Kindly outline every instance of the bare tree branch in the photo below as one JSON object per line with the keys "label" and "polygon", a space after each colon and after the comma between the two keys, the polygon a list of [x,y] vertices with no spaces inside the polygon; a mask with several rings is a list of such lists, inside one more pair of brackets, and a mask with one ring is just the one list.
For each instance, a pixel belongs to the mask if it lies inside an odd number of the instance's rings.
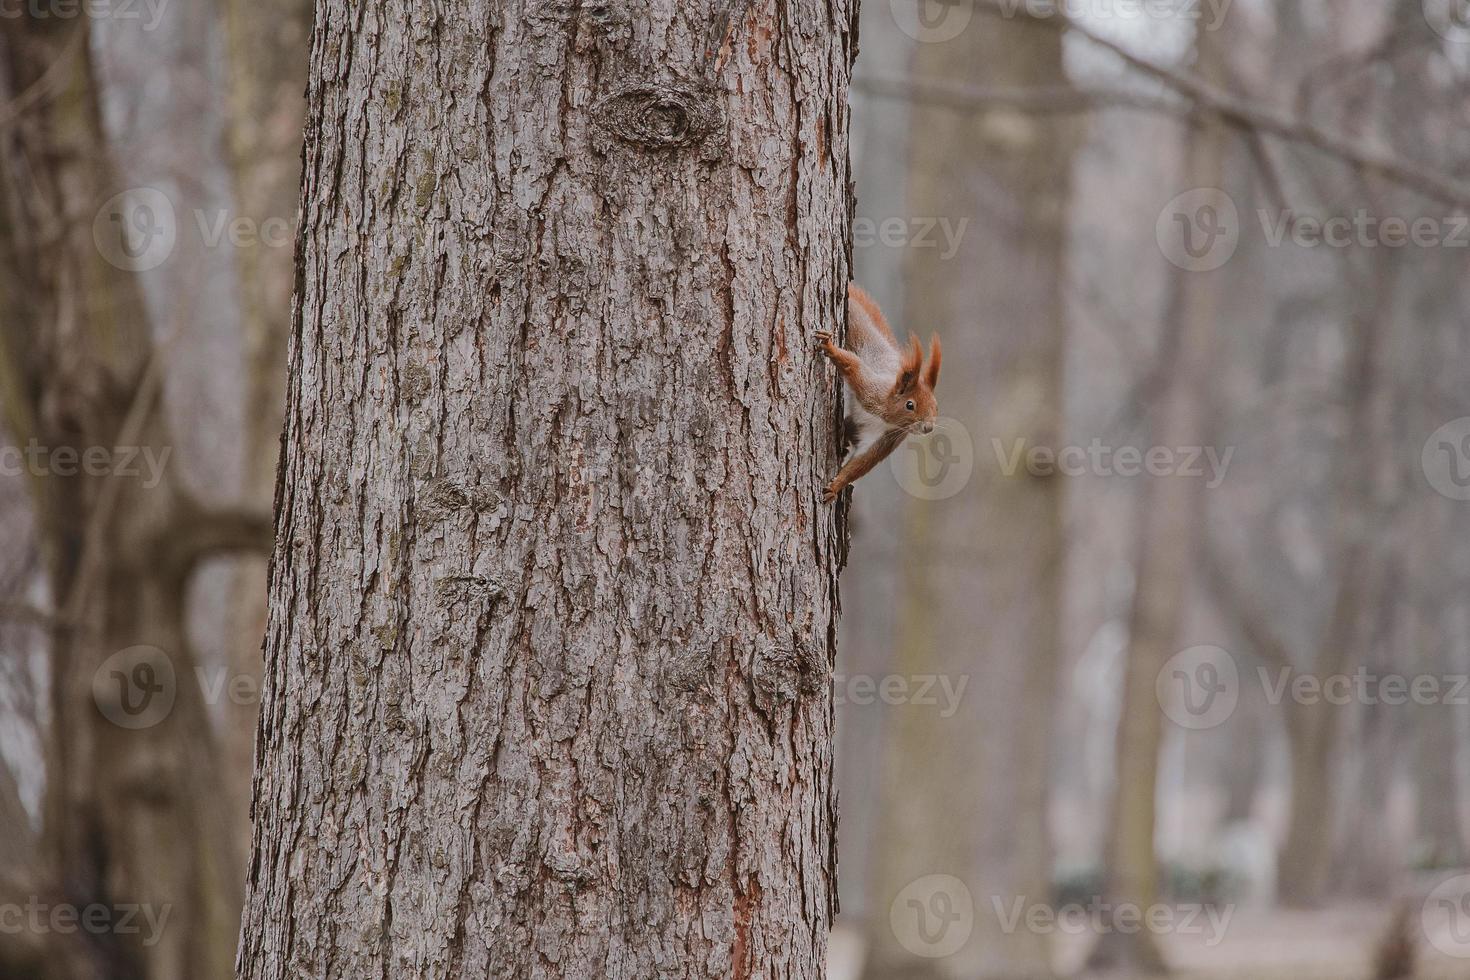
{"label": "bare tree branch", "polygon": [[[1180,106],[1162,97],[1116,89],[1094,90],[1053,87],[1034,90],[1000,90],[927,80],[909,82],[889,78],[872,80],[854,87],[875,93],[920,98],[958,109],[1002,106],[1041,112],[1083,112],[1102,107],[1120,107],[1179,115],[1205,113],[1238,130],[1253,132],[1310,148],[1341,161],[1368,176],[1375,176],[1413,190],[1439,203],[1470,211],[1470,185],[1423,164],[1381,149],[1371,148],[1337,134],[1325,132],[1306,119],[1210,84],[1191,73],[1147,59],[1071,18],[1058,9],[1043,21],[1072,32],[1119,58],[1129,68],[1187,99],[1190,105]],[[1007,18],[1017,17],[1017,5],[999,0],[931,0],[948,5],[970,4],[982,13]]]}
{"label": "bare tree branch", "polygon": [[31,603],[15,601],[2,601],[0,605],[0,620],[22,623],[45,627],[53,627],[61,624],[61,619],[58,614]]}
{"label": "bare tree branch", "polygon": [[1178,99],[1122,89],[1085,88],[1069,85],[1022,87],[977,86],[938,80],[891,75],[867,75],[854,79],[852,89],[875,97],[902,99],[963,112],[972,112],[978,109],[1009,108],[1041,114],[1084,113],[1106,108],[1126,108],[1185,117],[1191,115],[1191,105]]}
{"label": "bare tree branch", "polygon": [[[104,482],[84,533],[81,556],[70,594],[62,605],[64,621],[73,622],[79,618],[101,565],[105,538],[115,512],[122,483],[115,474]],[[168,340],[154,351],[133,394],[132,400],[119,432],[118,444],[123,445],[136,445],[162,390],[163,353],[168,345]]]}
{"label": "bare tree branch", "polygon": [[160,552],[178,575],[185,577],[203,560],[220,554],[240,552],[268,555],[273,541],[274,523],[272,514],[243,509],[214,509],[185,506],[186,514],[178,525],[169,527],[169,541],[160,543]]}

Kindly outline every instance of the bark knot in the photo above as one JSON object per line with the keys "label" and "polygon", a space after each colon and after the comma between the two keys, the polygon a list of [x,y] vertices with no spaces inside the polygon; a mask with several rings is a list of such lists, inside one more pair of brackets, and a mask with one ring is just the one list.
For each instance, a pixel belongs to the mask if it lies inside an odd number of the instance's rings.
{"label": "bark knot", "polygon": [[676,85],[642,85],[622,89],[606,97],[596,106],[594,114],[599,125],[617,138],[650,150],[674,149],[696,145],[705,141],[718,129],[722,119],[717,103],[710,93],[704,90]]}
{"label": "bark knot", "polygon": [[447,607],[463,601],[487,607],[506,595],[506,589],[502,584],[486,577],[476,576],[446,576],[435,581],[435,590],[439,605]]}

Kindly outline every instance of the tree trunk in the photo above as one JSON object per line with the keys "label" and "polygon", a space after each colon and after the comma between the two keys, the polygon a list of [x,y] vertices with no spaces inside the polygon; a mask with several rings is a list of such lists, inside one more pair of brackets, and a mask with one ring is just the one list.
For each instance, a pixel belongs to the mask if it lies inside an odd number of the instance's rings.
{"label": "tree trunk", "polygon": [[[1049,905],[1051,856],[1046,820],[1065,537],[1061,481],[1005,468],[990,442],[1056,447],[1061,439],[1066,263],[1075,126],[1070,121],[998,110],[961,116],[939,105],[912,109],[907,214],[918,223],[943,217],[947,234],[935,231],[936,249],[915,237],[906,253],[908,294],[897,328],[940,333],[946,349],[938,396],[945,421],[936,436],[900,447],[902,520],[889,564],[898,569],[895,639],[884,673],[901,680],[912,697],[868,709],[886,713],[881,820],[876,836],[867,975],[876,978],[943,976],[1026,978],[1052,975],[1048,937],[1010,921],[1014,908]],[[981,17],[952,40],[918,45],[913,74],[1011,88],[1065,84],[1061,35],[1046,21]],[[942,930],[929,913],[960,908],[967,892],[974,905],[973,919]],[[974,478],[942,499],[952,468],[974,464]],[[867,561],[852,574],[883,575]]]}
{"label": "tree trunk", "polygon": [[[1165,719],[1159,700],[1157,677],[1177,651],[1191,563],[1198,556],[1196,534],[1202,515],[1201,482],[1178,475],[1152,477],[1146,482],[1141,503],[1135,585],[1124,669],[1123,702],[1118,724],[1116,782],[1105,855],[1108,898],[1114,909],[1126,904],[1148,911],[1161,897],[1155,842],[1159,759],[1165,732]],[[1158,370],[1167,383],[1159,405],[1155,405],[1150,445],[1168,447],[1205,446],[1209,424],[1207,409],[1223,272],[1189,271],[1181,268],[1175,275]],[[1087,960],[1094,969],[1117,969],[1141,976],[1165,974],[1168,966],[1150,930],[1105,929]],[[1217,121],[1198,121],[1188,137],[1183,188],[1220,188],[1223,184],[1224,131]],[[1199,70],[1204,78],[1220,77],[1220,39],[1201,30],[1197,38]]]}
{"label": "tree trunk", "polygon": [[[1331,895],[1381,901],[1392,898],[1395,874],[1410,863],[1403,835],[1391,817],[1409,742],[1406,706],[1370,697],[1363,703],[1336,708],[1345,715],[1337,726],[1338,749],[1348,764],[1338,767],[1337,776],[1343,784],[1334,798],[1353,801],[1338,812],[1339,832],[1324,835],[1334,844],[1328,881]],[[1373,677],[1418,676],[1417,656],[1404,634],[1398,592],[1409,579],[1407,571],[1385,545],[1368,563],[1372,569],[1371,583],[1366,591],[1362,636],[1354,646],[1363,653],[1355,659]]]}
{"label": "tree trunk", "polygon": [[[1322,641],[1311,662],[1312,673],[1323,680],[1349,672],[1362,650],[1363,607],[1372,599],[1372,571],[1382,563],[1381,548],[1371,533],[1379,509],[1374,499],[1381,466],[1391,465],[1394,456],[1385,447],[1381,423],[1383,401],[1389,394],[1383,383],[1382,350],[1391,315],[1399,264],[1392,256],[1373,255],[1367,281],[1360,281],[1359,290],[1372,297],[1369,306],[1351,316],[1347,327],[1348,361],[1344,378],[1345,428],[1334,463],[1339,494],[1334,501],[1328,540],[1334,559],[1337,582]],[[1280,892],[1283,904],[1301,909],[1321,905],[1329,884],[1333,851],[1333,764],[1346,708],[1320,698],[1301,703],[1287,699],[1287,731],[1292,743],[1291,817],[1280,861]]]}
{"label": "tree trunk", "polygon": [[[1461,811],[1462,788],[1458,762],[1464,749],[1457,722],[1464,701],[1415,709],[1419,737],[1414,741],[1415,759],[1412,771],[1416,785],[1418,804],[1417,819],[1418,843],[1423,849],[1421,859],[1426,866],[1436,868],[1458,868],[1466,864],[1467,854]],[[1461,652],[1450,647],[1448,633],[1431,628],[1428,616],[1414,614],[1413,633],[1426,663],[1439,669],[1433,676],[1451,677],[1464,673],[1464,666],[1456,663]],[[1443,622],[1444,616],[1436,616],[1436,626]]]}
{"label": "tree trunk", "polygon": [[[1441,545],[1458,533],[1459,502],[1436,496],[1414,507],[1403,542],[1410,583],[1403,598],[1407,620],[1406,641],[1418,674],[1448,678],[1467,675],[1469,650],[1456,630],[1462,607],[1457,603],[1459,578]],[[1417,797],[1416,824],[1419,865],[1429,868],[1460,868],[1470,859],[1464,819],[1465,777],[1467,702],[1462,698],[1443,703],[1410,706],[1414,722],[1412,775]],[[1420,379],[1434,379],[1448,358],[1444,358],[1441,339],[1437,337],[1419,347],[1409,362]],[[1433,406],[1421,402],[1413,407],[1410,424],[1414,432],[1432,432],[1443,423]]]}
{"label": "tree trunk", "polygon": [[836,464],[837,378],[818,356],[812,332],[841,326],[848,266],[847,84],[852,53],[849,3],[501,6],[469,2],[450,15],[421,4],[324,0],[317,7],[308,102],[302,222],[254,807],[254,853],[238,969],[240,977],[821,976],[835,892],[829,671],[833,668],[840,530],[819,491]]}

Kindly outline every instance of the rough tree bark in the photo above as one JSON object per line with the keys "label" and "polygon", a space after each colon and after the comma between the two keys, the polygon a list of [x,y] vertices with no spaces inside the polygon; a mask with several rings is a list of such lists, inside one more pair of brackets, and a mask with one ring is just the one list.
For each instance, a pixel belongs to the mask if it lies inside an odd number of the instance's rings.
{"label": "rough tree bark", "polygon": [[322,0],[313,32],[300,244],[254,808],[254,850],[238,971],[243,978],[398,976],[820,977],[835,895],[830,733],[839,529],[818,495],[835,462],[836,377],[818,358],[811,332],[841,325],[848,265],[847,90],[853,3],[838,2],[520,3]]}

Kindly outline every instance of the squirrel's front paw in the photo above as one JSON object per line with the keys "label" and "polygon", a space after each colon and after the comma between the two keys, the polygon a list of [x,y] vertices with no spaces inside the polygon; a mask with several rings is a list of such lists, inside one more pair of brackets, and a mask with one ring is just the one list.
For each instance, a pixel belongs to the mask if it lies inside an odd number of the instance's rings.
{"label": "squirrel's front paw", "polygon": [[824,330],[820,330],[815,332],[814,336],[820,346],[829,358],[836,359],[838,348],[836,347],[831,332]]}
{"label": "squirrel's front paw", "polygon": [[823,504],[830,505],[834,503],[842,489],[835,480],[830,484],[824,488],[822,498]]}

